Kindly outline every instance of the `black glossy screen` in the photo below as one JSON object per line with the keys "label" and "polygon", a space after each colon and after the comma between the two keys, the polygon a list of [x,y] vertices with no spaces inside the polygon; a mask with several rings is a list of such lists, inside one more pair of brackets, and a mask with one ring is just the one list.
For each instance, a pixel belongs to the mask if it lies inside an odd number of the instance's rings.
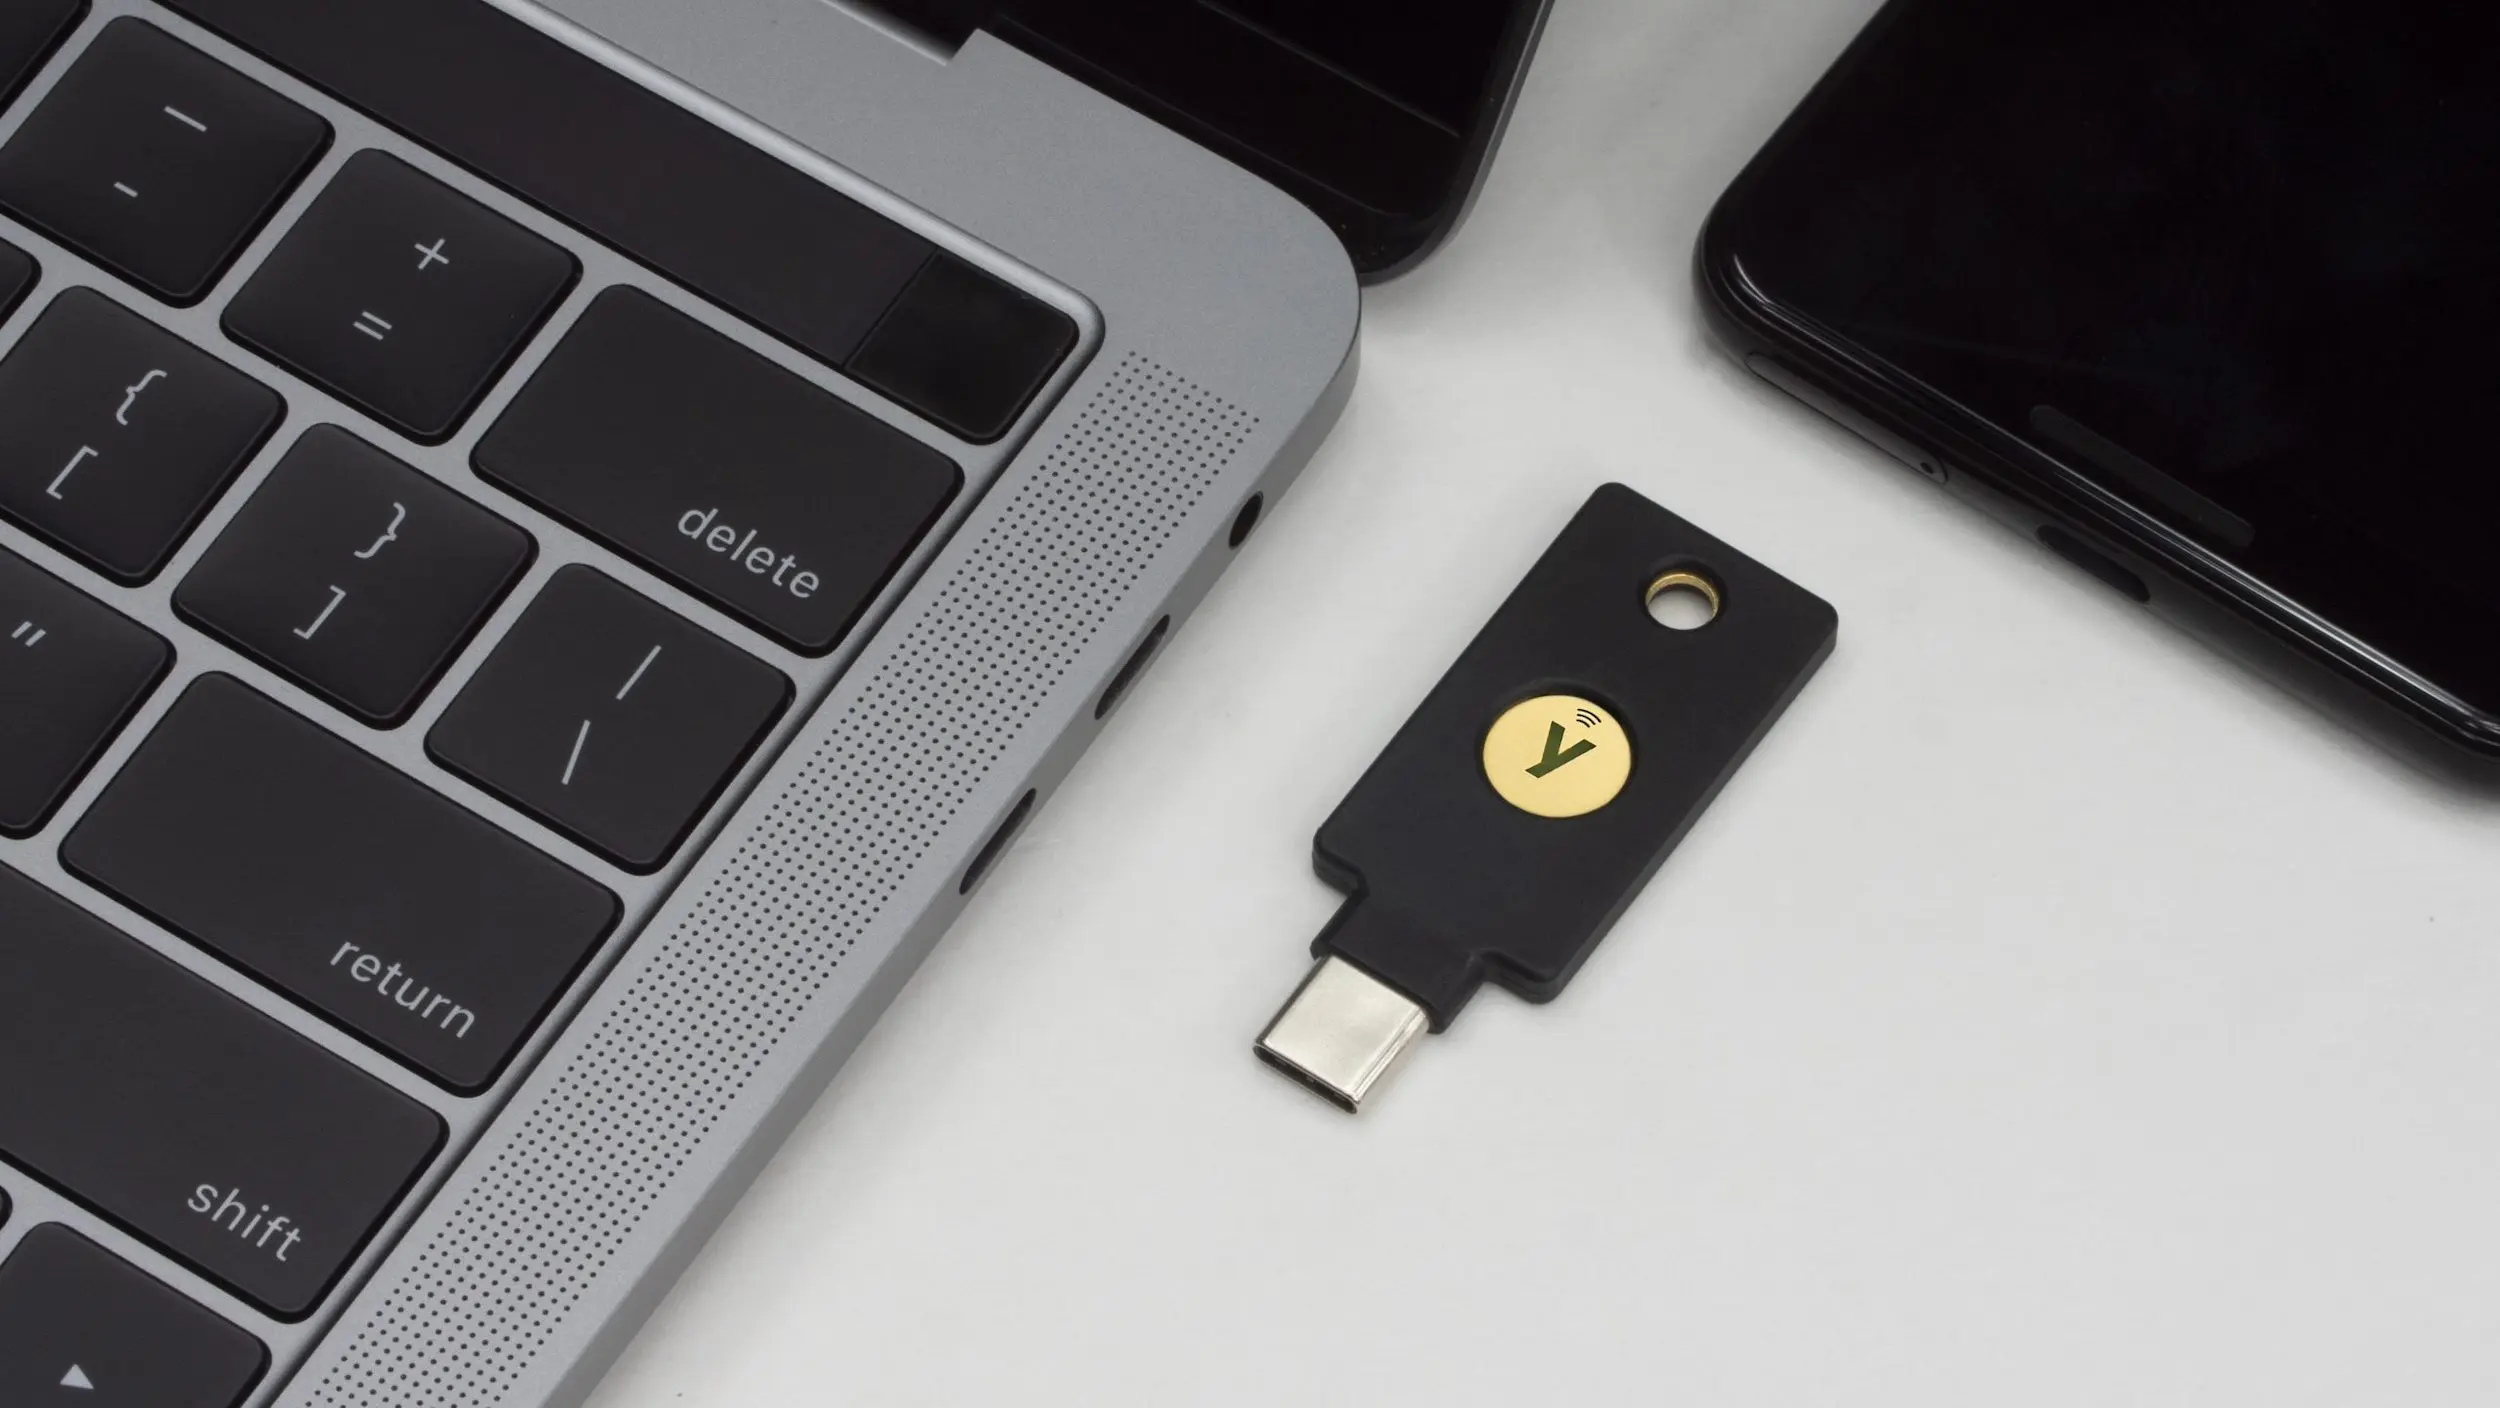
{"label": "black glossy screen", "polygon": [[855,0],[886,12],[952,47],[982,28],[1243,164],[1300,198],[1332,225],[1366,278],[1388,277],[1425,256],[1456,225],[1490,152],[1518,70],[1525,62],[1545,0]]}
{"label": "black glossy screen", "polygon": [[2500,706],[2500,453],[2492,437],[2500,319],[2500,20],[2490,6],[2389,0],[1901,0],[1886,11],[1756,165],[1726,209],[1725,243],[1769,302],[2122,496],[2486,710]]}
{"label": "black glossy screen", "polygon": [[1517,5],[1511,0],[1195,0],[1200,5],[1296,49],[1426,118],[1455,131],[1474,122],[1486,80]]}

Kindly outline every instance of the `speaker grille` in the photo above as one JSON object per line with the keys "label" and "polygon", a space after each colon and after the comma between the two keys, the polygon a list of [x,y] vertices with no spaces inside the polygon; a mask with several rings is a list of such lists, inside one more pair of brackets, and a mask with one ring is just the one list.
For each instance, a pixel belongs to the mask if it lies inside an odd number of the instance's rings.
{"label": "speaker grille", "polygon": [[[1014,745],[1254,431],[1258,419],[1134,353],[1115,365],[1066,435],[984,523],[978,513],[967,531],[978,537],[888,653],[867,657],[865,684],[841,688],[758,798],[755,825],[731,830],[731,855],[647,931],[479,1154],[487,1161],[450,1186],[370,1305],[354,1310],[298,1390],[319,1408],[478,1408],[499,1403],[559,1332],[589,1287],[677,1182],[727,1110],[796,1028],[826,1033],[833,1013],[814,1010],[830,979],[881,919],[908,921],[887,911],[903,882]],[[896,749],[896,736],[926,740],[926,746]]]}

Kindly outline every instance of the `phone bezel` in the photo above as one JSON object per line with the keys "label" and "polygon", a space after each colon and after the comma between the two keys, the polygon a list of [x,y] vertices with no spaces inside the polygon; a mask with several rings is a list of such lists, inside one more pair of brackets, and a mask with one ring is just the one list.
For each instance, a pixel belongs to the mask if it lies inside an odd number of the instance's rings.
{"label": "phone bezel", "polygon": [[2093,472],[2043,451],[1772,296],[1746,273],[1744,254],[1728,235],[1751,193],[1764,187],[1808,116],[1850,81],[1906,6],[1895,0],[1874,16],[1715,203],[1696,242],[1693,268],[1706,322],[1741,363],[1771,357],[1795,384],[1781,388],[1903,460],[1932,460],[1932,479],[2029,538],[2054,526],[2146,581],[2153,610],[2266,673],[2429,770],[2482,786],[2500,785],[2500,714],[2478,705],[2181,531]]}
{"label": "phone bezel", "polygon": [[1726,232],[1762,165],[1778,158],[1776,137],[1714,207],[1695,249],[1695,274],[1705,316],[1720,341],[1741,361],[1764,356],[1831,402],[1800,398],[1899,457],[1932,456],[1947,488],[2029,537],[2053,525],[2145,579],[2152,609],[2258,667],[2426,767],[2479,784],[2500,783],[2500,719],[2313,611],[2132,503],[2112,485],[2036,449],[1780,304],[1752,281]]}

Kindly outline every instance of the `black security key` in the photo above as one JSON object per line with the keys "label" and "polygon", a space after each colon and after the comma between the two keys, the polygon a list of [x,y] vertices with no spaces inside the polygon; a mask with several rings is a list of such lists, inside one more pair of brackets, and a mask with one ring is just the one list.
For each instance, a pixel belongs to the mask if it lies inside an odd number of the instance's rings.
{"label": "black security key", "polygon": [[33,1229],[0,1267],[0,1401],[17,1406],[142,1404],[150,1408],[236,1408],[264,1371],[269,1356],[257,1340],[66,1227],[50,1225]]}
{"label": "black security key", "polygon": [[171,663],[172,651],[164,640],[6,550],[0,550],[0,720],[8,721],[0,730],[0,834],[23,837],[40,828],[156,685]]}
{"label": "black security key", "polygon": [[118,580],[135,584],[152,577],[283,418],[284,405],[276,394],[91,290],[74,288],[57,297],[0,366],[0,514]]}
{"label": "black security key", "polygon": [[559,572],[444,715],[427,740],[436,759],[635,872],[655,871],[673,853],[791,700],[791,685],[779,672],[585,567]]}
{"label": "black security key", "polygon": [[322,119],[142,21],[126,18],[109,25],[0,151],[0,206],[170,303],[198,302],[326,148],[330,130]]}
{"label": "black security key", "polygon": [[527,498],[801,651],[823,655],[836,645],[959,489],[962,475],[950,460],[643,293],[617,288],[601,295],[479,444],[474,461],[482,476]]}
{"label": "black security key", "polygon": [[42,62],[67,35],[86,9],[86,0],[15,0],[0,9],[0,105],[12,100]]}
{"label": "black security key", "polygon": [[314,427],[293,447],[184,580],[174,600],[184,615],[368,722],[388,725],[404,719],[526,567],[534,549],[525,533],[339,428]]}
{"label": "black security key", "polygon": [[0,1082],[0,1155],[274,1314],[294,1320],[309,1312],[406,1191],[443,1139],[443,1125],[431,1112],[14,872],[0,872],[0,1067],[14,1076]]}
{"label": "black security key", "polygon": [[612,894],[228,677],[210,676],[189,688],[62,844],[62,860],[73,872],[195,942],[265,980],[456,1090],[486,1087],[621,914]]}
{"label": "black security key", "polygon": [[[1828,655],[1837,633],[1836,615],[1826,603],[1628,489],[1612,484],[1596,492],[1321,828],[1314,853],[1320,874],[1350,897],[1313,948],[1322,961],[1258,1043],[1258,1055],[1351,1110],[1419,1031],[1443,1029],[1486,979],[1539,1002],[1555,997]],[[1652,599],[1690,597],[1707,622],[1681,631],[1652,618]]]}
{"label": "black security key", "polygon": [[436,444],[452,433],[561,299],[578,272],[570,254],[391,156],[368,150],[353,157],[232,303],[223,320],[229,334],[341,396],[412,439]]}

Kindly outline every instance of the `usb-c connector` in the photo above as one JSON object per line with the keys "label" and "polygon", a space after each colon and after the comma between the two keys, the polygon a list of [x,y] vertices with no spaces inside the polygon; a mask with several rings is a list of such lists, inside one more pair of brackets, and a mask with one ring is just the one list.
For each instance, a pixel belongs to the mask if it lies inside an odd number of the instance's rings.
{"label": "usb-c connector", "polygon": [[1351,964],[1333,956],[1320,960],[1260,1037],[1254,1051],[1263,1060],[1348,1112],[1354,1112],[1429,1025],[1424,1008]]}

